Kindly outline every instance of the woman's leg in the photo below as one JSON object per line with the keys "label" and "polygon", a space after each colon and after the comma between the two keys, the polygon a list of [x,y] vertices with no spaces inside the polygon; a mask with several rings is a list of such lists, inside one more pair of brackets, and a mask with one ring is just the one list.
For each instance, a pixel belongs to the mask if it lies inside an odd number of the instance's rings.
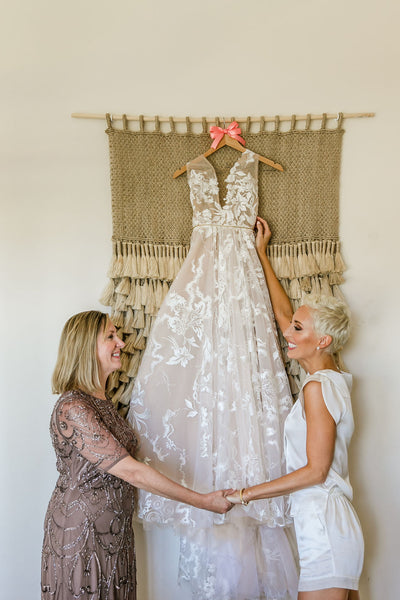
{"label": "woman's leg", "polygon": [[[328,589],[319,590],[313,591],[303,591],[298,593],[298,600],[349,600],[349,590],[341,588],[330,588]],[[350,599],[353,600],[357,600],[356,596]]]}

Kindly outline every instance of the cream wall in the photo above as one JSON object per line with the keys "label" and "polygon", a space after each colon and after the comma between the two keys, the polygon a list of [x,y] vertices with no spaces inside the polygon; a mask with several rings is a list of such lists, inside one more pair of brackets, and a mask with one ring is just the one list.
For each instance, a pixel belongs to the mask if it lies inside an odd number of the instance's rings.
{"label": "cream wall", "polygon": [[[374,119],[345,121],[341,191],[341,237],[348,268],[344,290],[356,320],[355,334],[345,357],[355,377],[354,404],[357,426],[352,447],[351,473],[355,491],[355,504],[363,524],[366,541],[366,558],[362,584],[363,600],[394,600],[400,597],[398,558],[399,532],[399,397],[398,370],[399,320],[395,298],[399,295],[398,256],[399,220],[399,4],[393,0],[280,0],[127,1],[71,0],[62,3],[54,0],[17,0],[3,4],[0,23],[1,106],[1,310],[3,318],[0,368],[2,385],[2,464],[0,596],[8,600],[38,600],[43,516],[57,475],[47,424],[54,401],[49,384],[62,325],[69,315],[89,307],[100,308],[97,299],[106,281],[106,269],[110,257],[111,217],[107,142],[104,122],[71,120],[72,111],[175,115],[249,115],[347,111],[377,111]],[[177,541],[165,533],[146,540],[139,530],[137,544],[139,575],[139,600],[189,600],[188,592],[175,588]]]}

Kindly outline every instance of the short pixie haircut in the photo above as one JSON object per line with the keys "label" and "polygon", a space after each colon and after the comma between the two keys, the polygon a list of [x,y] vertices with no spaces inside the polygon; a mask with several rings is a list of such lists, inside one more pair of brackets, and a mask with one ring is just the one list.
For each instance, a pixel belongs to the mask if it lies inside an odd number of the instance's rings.
{"label": "short pixie haircut", "polygon": [[109,316],[105,313],[94,311],[86,311],[74,315],[66,322],[61,335],[57,360],[52,379],[52,389],[53,393],[61,394],[67,391],[79,389],[88,393],[93,394],[99,390],[100,386],[99,367],[97,357],[97,340],[99,333],[105,329]]}
{"label": "short pixie haircut", "polygon": [[323,296],[309,295],[304,297],[302,303],[310,308],[315,332],[318,336],[329,335],[333,340],[326,350],[332,354],[337,354],[347,342],[350,335],[351,325],[351,317],[349,309],[344,302],[332,296]]}

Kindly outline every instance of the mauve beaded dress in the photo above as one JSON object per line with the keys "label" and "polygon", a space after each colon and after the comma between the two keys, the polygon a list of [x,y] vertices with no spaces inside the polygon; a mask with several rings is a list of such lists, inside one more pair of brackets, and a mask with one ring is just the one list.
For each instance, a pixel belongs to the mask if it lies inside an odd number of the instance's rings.
{"label": "mauve beaded dress", "polygon": [[132,521],[135,488],[124,481],[108,473],[109,469],[126,456],[135,454],[137,441],[130,425],[117,413],[111,401],[93,397],[78,390],[65,393],[58,400],[53,411],[50,424],[51,437],[56,454],[59,474],[55,489],[51,497],[45,519],[42,555],[42,600],[136,600],[136,569]]}

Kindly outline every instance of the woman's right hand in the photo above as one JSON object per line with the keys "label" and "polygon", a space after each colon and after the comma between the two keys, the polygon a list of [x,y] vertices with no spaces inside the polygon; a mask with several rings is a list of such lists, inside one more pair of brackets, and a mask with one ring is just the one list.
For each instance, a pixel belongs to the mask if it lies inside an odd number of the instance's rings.
{"label": "woman's right hand", "polygon": [[258,254],[265,254],[269,242],[272,235],[269,227],[267,222],[262,218],[258,216],[256,220],[256,238],[255,243]]}

